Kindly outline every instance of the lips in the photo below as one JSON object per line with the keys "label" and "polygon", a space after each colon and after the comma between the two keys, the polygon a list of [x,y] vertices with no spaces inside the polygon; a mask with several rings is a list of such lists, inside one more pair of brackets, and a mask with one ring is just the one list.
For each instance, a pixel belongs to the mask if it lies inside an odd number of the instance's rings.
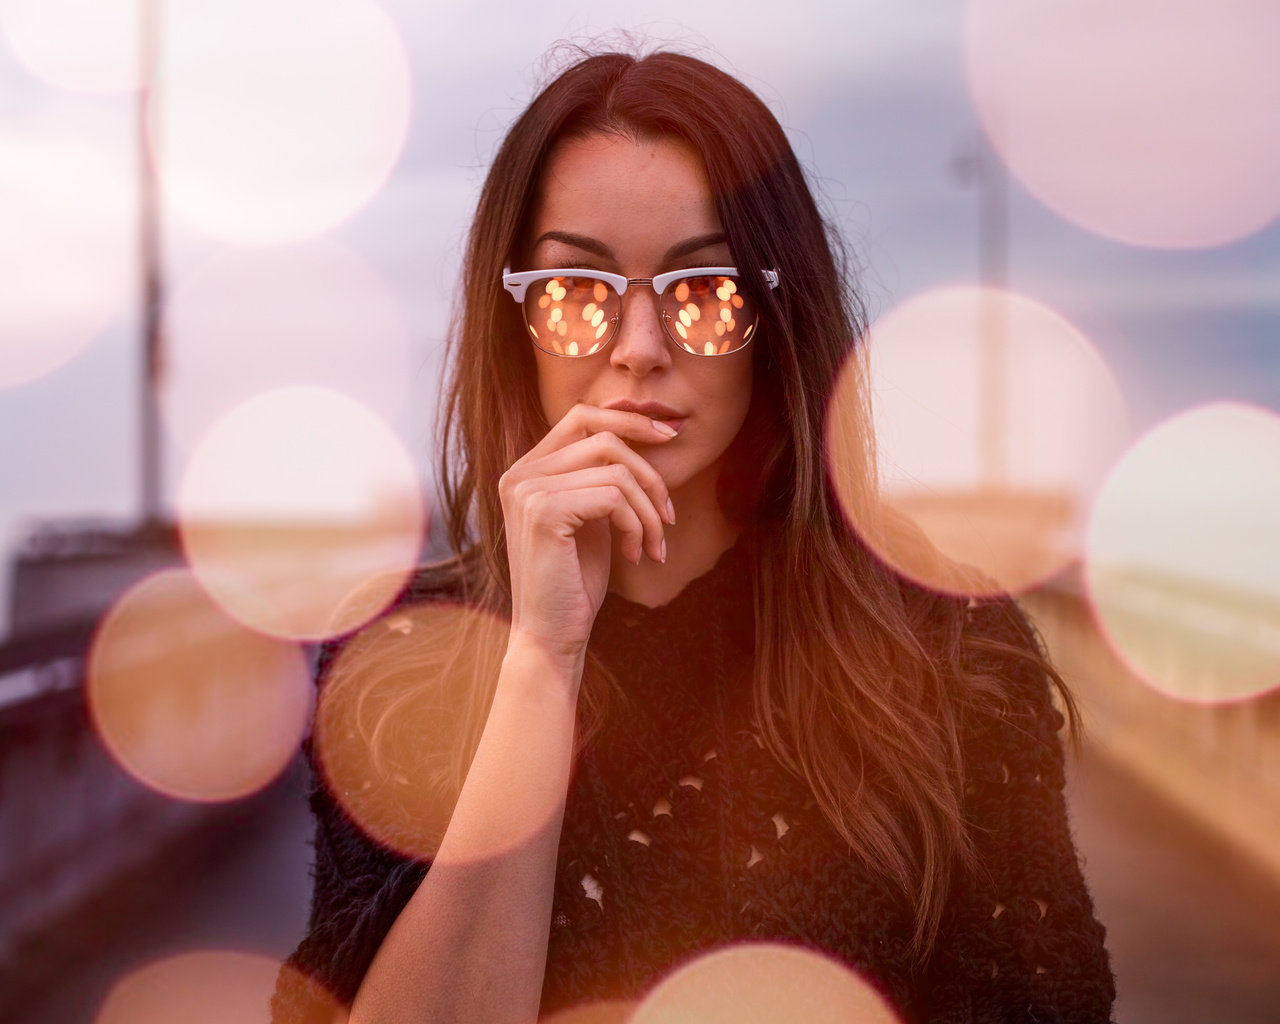
{"label": "lips", "polygon": [[643,402],[639,403],[628,400],[622,400],[608,404],[605,408],[638,413],[645,415],[652,419],[665,422],[678,432],[689,417],[677,410],[658,402]]}
{"label": "lips", "polygon": [[679,433],[688,418],[670,407],[657,402],[648,402],[638,403],[625,400],[608,404],[605,408],[638,413],[647,416],[651,419],[665,423]]}

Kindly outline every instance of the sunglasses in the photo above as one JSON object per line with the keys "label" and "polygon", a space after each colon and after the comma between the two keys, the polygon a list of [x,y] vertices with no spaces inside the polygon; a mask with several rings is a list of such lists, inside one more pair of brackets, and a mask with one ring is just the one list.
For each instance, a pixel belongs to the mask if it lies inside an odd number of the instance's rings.
{"label": "sunglasses", "polygon": [[[648,279],[637,279],[591,270],[553,269],[511,273],[504,268],[503,286],[521,306],[526,326],[536,347],[549,354],[568,357],[584,357],[598,353],[614,339],[621,323],[622,297],[630,286],[650,286],[659,297],[659,315],[666,335],[678,348],[698,356],[727,355],[748,345],[758,326],[758,310],[741,289],[739,271],[731,266],[676,270]],[[766,270],[761,275],[769,289],[778,287],[778,270]]]}

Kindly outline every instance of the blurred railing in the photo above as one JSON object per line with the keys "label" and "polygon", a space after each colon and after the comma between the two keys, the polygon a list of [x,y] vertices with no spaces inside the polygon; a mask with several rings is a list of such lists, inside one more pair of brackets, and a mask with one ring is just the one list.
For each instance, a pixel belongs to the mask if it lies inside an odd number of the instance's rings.
{"label": "blurred railing", "polygon": [[109,890],[123,875],[150,862],[205,814],[201,807],[169,799],[138,783],[113,761],[92,726],[83,694],[84,660],[100,617],[129,582],[178,557],[170,532],[153,530],[110,533],[102,528],[38,532],[15,554],[11,576],[12,632],[0,645],[0,908],[0,1016],[28,985],[33,945],[83,904]]}
{"label": "blurred railing", "polygon": [[[1056,664],[1076,694],[1082,707],[1087,739],[1104,756],[1164,794],[1168,799],[1262,865],[1280,882],[1280,693],[1275,692],[1232,703],[1214,705],[1174,699],[1140,680],[1108,644],[1078,586],[1068,583],[1039,588],[1021,601],[1038,625]],[[1175,623],[1167,618],[1168,608],[1159,609],[1168,629],[1195,629],[1210,635],[1224,632],[1211,607],[1199,610],[1208,619]],[[1231,636],[1235,644],[1272,639],[1270,635]],[[1204,672],[1204,666],[1188,666],[1188,671]]]}
{"label": "blurred railing", "polygon": [[[5,683],[31,675],[37,682],[21,687],[28,692],[0,708],[0,907],[0,977],[4,977],[2,1004],[12,997],[32,942],[85,902],[109,888],[122,874],[145,865],[173,839],[198,821],[203,809],[163,797],[127,776],[108,755],[92,727],[84,705],[80,657],[61,657],[0,676]],[[0,649],[0,659],[12,666],[16,655],[12,645]],[[84,637],[70,633],[60,639],[67,645]]]}

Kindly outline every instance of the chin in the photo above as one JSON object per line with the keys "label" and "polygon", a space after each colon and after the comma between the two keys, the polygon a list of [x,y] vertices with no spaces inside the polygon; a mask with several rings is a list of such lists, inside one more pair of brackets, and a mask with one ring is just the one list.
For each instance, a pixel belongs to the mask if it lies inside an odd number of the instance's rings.
{"label": "chin", "polygon": [[718,471],[720,458],[690,458],[691,453],[672,452],[658,449],[645,452],[645,458],[662,477],[670,491],[677,491],[693,481],[707,476],[714,477]]}

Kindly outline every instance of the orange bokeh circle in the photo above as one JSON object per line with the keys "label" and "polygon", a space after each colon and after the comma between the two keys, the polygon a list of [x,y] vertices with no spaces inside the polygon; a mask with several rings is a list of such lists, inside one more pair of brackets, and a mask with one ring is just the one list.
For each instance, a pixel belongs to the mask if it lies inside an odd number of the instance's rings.
{"label": "orange bokeh circle", "polygon": [[1280,213],[1280,133],[1275,130],[1275,108],[1280,98],[1280,5],[1262,0],[1038,0],[1034,3],[968,0],[963,34],[970,92],[985,130],[1007,167],[1030,192],[1061,216],[1093,232],[1131,244],[1178,249],[1225,244],[1260,229]]}
{"label": "orange bokeh circle", "polygon": [[200,950],[167,957],[147,964],[123,976],[113,986],[98,1011],[94,1024],[271,1024],[270,1001],[282,973],[288,976],[282,981],[296,992],[302,990],[311,1006],[336,1010],[339,1004],[316,983],[299,972],[265,956],[227,950]]}
{"label": "orange bokeh circle", "polygon": [[1137,676],[1168,696],[1204,704],[1246,700],[1280,686],[1280,448],[1280,416],[1269,410],[1237,403],[1215,403],[1190,410],[1158,425],[1140,439],[1117,465],[1097,499],[1090,524],[1086,573],[1089,597],[1100,626],[1112,648]]}
{"label": "orange bokeh circle", "polygon": [[[380,586],[382,607],[392,600],[417,563],[425,528],[425,507],[418,472],[399,437],[378,417],[353,399],[326,389],[300,385],[262,393],[234,408],[208,430],[187,465],[179,497],[180,532],[186,556],[203,586],[234,618],[264,633],[294,639],[318,639],[354,630],[379,610],[376,602],[370,603],[369,586]],[[358,604],[348,603],[357,591],[363,596]]]}
{"label": "orange bokeh circle", "polygon": [[650,992],[630,1018],[630,1024],[684,1024],[695,1021],[699,1024],[900,1024],[898,1017],[873,986],[848,967],[818,953],[793,946],[770,943],[750,943],[713,951],[677,969]]}
{"label": "orange bokeh circle", "polygon": [[[458,604],[429,603],[394,609],[349,640],[327,671],[318,704],[312,736],[314,754],[330,789],[349,815],[371,836],[406,855],[423,859],[434,858],[454,807],[463,769],[454,757],[459,744],[468,742],[463,730],[467,708],[496,682],[510,627],[500,618]],[[539,799],[531,793],[529,807]]]}
{"label": "orange bokeh circle", "polygon": [[[950,287],[922,293],[894,308],[871,328],[865,360],[856,350],[846,362],[832,395],[827,414],[828,461],[837,494],[854,529],[895,569],[923,584],[945,592],[974,595],[1023,591],[1058,573],[1079,556],[1091,498],[1123,446],[1128,430],[1124,399],[1112,373],[1090,343],[1068,321],[1042,304],[1013,292],[977,287]],[[878,475],[875,482],[862,479],[865,414],[859,403],[868,374]]]}
{"label": "orange bokeh circle", "polygon": [[635,1003],[619,1000],[609,1000],[600,1002],[579,1005],[555,1012],[549,1016],[540,1019],[540,1024],[629,1024],[636,1007]]}
{"label": "orange bokeh circle", "polygon": [[145,784],[167,795],[193,801],[220,801],[240,798],[264,787],[282,771],[297,751],[311,709],[312,689],[305,661],[297,646],[262,636],[229,619],[208,597],[189,572],[175,569],[158,572],[128,590],[107,614],[93,640],[87,661],[86,680],[88,708],[101,739],[119,764]]}

